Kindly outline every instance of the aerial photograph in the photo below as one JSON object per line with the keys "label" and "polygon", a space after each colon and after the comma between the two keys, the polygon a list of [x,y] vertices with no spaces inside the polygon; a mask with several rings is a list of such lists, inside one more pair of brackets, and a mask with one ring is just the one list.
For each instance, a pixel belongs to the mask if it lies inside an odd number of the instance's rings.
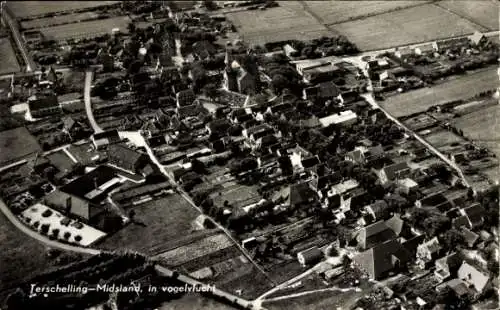
{"label": "aerial photograph", "polygon": [[0,310],[400,310],[500,310],[499,224],[500,154],[500,1],[494,0],[359,0],[119,1],[0,1]]}

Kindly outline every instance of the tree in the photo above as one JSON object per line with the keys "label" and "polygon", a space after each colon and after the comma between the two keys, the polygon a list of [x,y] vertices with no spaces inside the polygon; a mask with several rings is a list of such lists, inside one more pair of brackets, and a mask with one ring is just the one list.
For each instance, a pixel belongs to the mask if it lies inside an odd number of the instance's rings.
{"label": "tree", "polygon": [[205,85],[202,90],[204,95],[210,99],[212,101],[214,101],[216,99],[217,95],[217,89],[216,85],[212,83],[209,83]]}
{"label": "tree", "polygon": [[423,221],[423,228],[425,229],[425,233],[429,236],[434,236],[447,229],[450,225],[450,219],[445,216],[435,213],[437,214],[430,214],[430,216]]}
{"label": "tree", "polygon": [[281,74],[277,74],[272,77],[271,87],[272,86],[274,92],[278,94],[280,94],[283,90],[289,86],[289,82],[287,78],[283,75]]}
{"label": "tree", "polygon": [[278,160],[280,168],[283,174],[284,175],[288,176],[293,174],[293,168],[291,160],[289,156],[280,156]]}
{"label": "tree", "polygon": [[14,291],[14,292],[8,295],[5,301],[5,305],[8,310],[18,310],[25,309],[26,305],[25,305],[27,297],[25,293],[22,289],[18,288]]}
{"label": "tree", "polygon": [[445,247],[450,251],[454,251],[457,247],[457,246],[462,245],[465,243],[465,239],[461,233],[457,229],[453,228],[444,233],[442,237],[442,241]]}
{"label": "tree", "polygon": [[203,174],[206,172],[206,168],[204,163],[199,160],[195,158],[191,161],[192,169],[192,170],[198,174]]}
{"label": "tree", "polygon": [[489,260],[487,263],[487,267],[490,272],[496,277],[499,275],[499,270],[500,266],[498,261],[494,260]]}

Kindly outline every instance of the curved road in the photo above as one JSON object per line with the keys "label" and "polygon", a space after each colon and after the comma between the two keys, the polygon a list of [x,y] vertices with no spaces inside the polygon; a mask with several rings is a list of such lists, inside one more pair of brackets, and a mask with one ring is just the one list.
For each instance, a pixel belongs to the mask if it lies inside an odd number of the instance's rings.
{"label": "curved road", "polygon": [[84,95],[84,99],[87,117],[95,133],[98,133],[103,132],[102,128],[98,125],[93,115],[91,99],[91,86],[93,79],[93,71],[86,71],[85,76]]}

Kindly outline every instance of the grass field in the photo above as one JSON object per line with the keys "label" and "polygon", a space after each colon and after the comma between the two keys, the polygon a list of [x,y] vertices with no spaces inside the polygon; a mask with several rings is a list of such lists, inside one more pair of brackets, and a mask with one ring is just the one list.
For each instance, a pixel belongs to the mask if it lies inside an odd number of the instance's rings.
{"label": "grass field", "polygon": [[489,0],[478,1],[470,0],[466,1],[460,0],[461,1],[455,0],[449,1],[447,0],[438,2],[437,5],[450,10],[455,13],[471,20],[478,24],[491,30],[499,30],[499,13],[498,2]]}
{"label": "grass field", "polygon": [[371,15],[374,15],[402,8],[425,4],[427,1],[320,1],[314,0],[316,1],[307,1],[307,4],[312,11],[319,17],[320,17],[325,24],[333,24],[348,21],[352,19],[358,18]]}
{"label": "grass field", "polygon": [[477,72],[471,73],[429,88],[423,88],[390,97],[384,101],[380,102],[381,106],[394,116],[399,117],[425,111],[430,107],[459,99],[466,99],[471,97],[478,93],[494,88],[498,86],[498,78],[496,68],[491,68]]}
{"label": "grass field", "polygon": [[329,31],[311,16],[305,12],[300,2],[296,1],[289,1],[287,2],[281,2],[279,7],[268,9],[264,11],[258,10],[252,10],[230,13],[226,14],[227,18],[232,21],[238,31],[244,40],[252,44],[261,44],[278,41],[295,39],[306,40],[332,35]]}
{"label": "grass field", "polygon": [[[2,246],[2,251],[0,251],[0,302],[3,302],[3,290],[9,287],[21,284],[24,280],[28,279],[34,275],[45,271],[57,262],[46,255],[47,248],[41,243],[24,234],[11,224],[9,220],[0,211],[0,243]],[[73,262],[80,256],[72,254],[62,254],[65,256],[60,259],[71,257]]]}
{"label": "grass field", "polygon": [[131,223],[103,241],[99,246],[108,249],[126,248],[153,255],[181,246],[182,246],[203,238],[209,235],[214,234],[214,230],[204,231],[195,231],[192,223],[199,214],[196,210],[189,205],[180,195],[172,195],[161,199],[153,201],[134,207],[136,223]]}
{"label": "grass field", "polygon": [[73,38],[78,38],[95,35],[100,35],[108,33],[110,34],[114,28],[119,28],[122,33],[128,33],[127,25],[131,22],[130,17],[124,16],[106,19],[62,25],[39,29],[47,39],[52,39],[59,40]]}
{"label": "grass field", "polygon": [[0,74],[7,74],[16,72],[20,71],[20,67],[17,60],[13,47],[8,37],[3,37],[5,38],[0,38],[0,59],[2,60],[0,66]]}
{"label": "grass field", "polygon": [[462,138],[447,130],[436,127],[437,128],[433,128],[433,133],[430,134],[424,137],[428,142],[434,146],[442,151],[441,147],[442,148],[451,145],[449,144],[464,142]]}
{"label": "grass field", "polygon": [[497,157],[500,157],[500,104],[479,110],[463,116],[456,120],[454,124],[463,131],[465,136],[470,138],[483,145],[495,153]]}
{"label": "grass field", "polygon": [[27,21],[20,22],[21,28],[25,29],[42,28],[52,26],[77,22],[81,20],[89,19],[94,18],[98,16],[98,14],[91,12],[84,12],[82,13],[70,14],[51,17],[45,18],[35,19]]}
{"label": "grass field", "polygon": [[488,29],[482,29],[462,18],[441,8],[430,4],[428,4],[366,18],[350,22],[341,23],[334,26],[335,30],[344,35],[352,42],[357,45],[360,50],[374,50],[421,42],[450,37],[470,34],[477,30],[484,31]]}
{"label": "grass field", "polygon": [[68,11],[96,7],[100,6],[113,4],[120,1],[7,1],[7,5],[18,18],[22,18],[31,16],[51,13],[56,12]]}
{"label": "grass field", "polygon": [[8,164],[34,153],[41,151],[41,147],[33,136],[28,131],[25,127],[19,127],[14,129],[4,131],[0,133],[0,165]]}

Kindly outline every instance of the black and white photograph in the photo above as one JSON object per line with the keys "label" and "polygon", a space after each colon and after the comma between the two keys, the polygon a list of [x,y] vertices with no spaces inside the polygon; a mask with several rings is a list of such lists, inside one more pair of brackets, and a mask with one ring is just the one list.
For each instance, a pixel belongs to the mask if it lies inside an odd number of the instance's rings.
{"label": "black and white photograph", "polygon": [[0,310],[500,310],[499,224],[500,156],[500,2],[496,0],[365,0],[109,1],[0,1]]}

